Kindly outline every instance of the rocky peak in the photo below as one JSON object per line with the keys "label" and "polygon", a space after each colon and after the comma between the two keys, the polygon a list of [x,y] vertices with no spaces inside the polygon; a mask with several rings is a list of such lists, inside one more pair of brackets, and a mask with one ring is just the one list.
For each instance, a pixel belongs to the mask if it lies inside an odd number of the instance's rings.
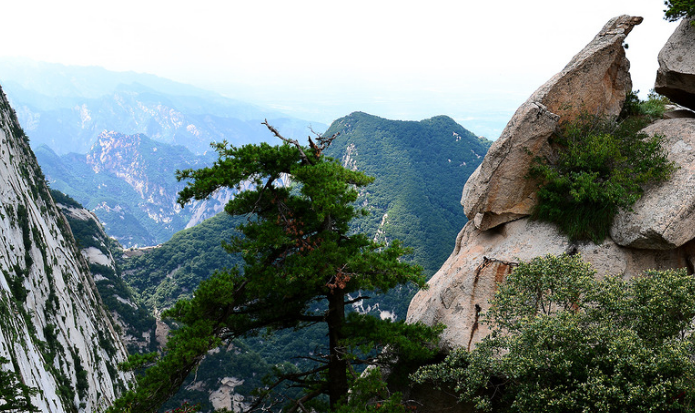
{"label": "rocky peak", "polygon": [[581,113],[604,113],[609,116],[617,116],[632,86],[628,64],[622,44],[634,26],[641,23],[642,18],[623,15],[610,20],[587,46],[575,56],[562,71],[554,76],[538,89],[516,112],[497,140],[493,144],[479,168],[473,173],[464,186],[462,202],[466,216],[480,229],[484,230],[528,215],[535,204],[535,185],[525,178],[531,160],[536,156],[548,156],[551,151],[549,139],[560,124],[573,119]]}
{"label": "rocky peak", "polygon": [[[488,333],[487,327],[479,321],[479,316],[487,310],[496,290],[517,263],[548,254],[579,253],[594,266],[599,275],[612,274],[635,277],[647,269],[695,268],[695,181],[695,118],[680,115],[651,124],[642,132],[664,136],[663,147],[670,161],[675,162],[679,168],[669,181],[645,188],[645,195],[628,211],[622,211],[615,220],[609,236],[601,245],[571,242],[551,224],[533,221],[528,218],[535,204],[535,185],[525,178],[534,156],[549,156],[551,149],[548,140],[560,123],[573,117],[582,110],[609,116],[617,115],[631,86],[629,68],[622,46],[626,36],[642,18],[621,16],[608,22],[598,35],[559,73],[538,89],[516,112],[500,137],[492,146],[479,168],[473,173],[464,186],[462,203],[469,221],[460,232],[453,253],[429,282],[430,289],[418,293],[411,302],[407,318],[409,322],[421,321],[429,325],[443,323],[447,326],[440,343],[445,350],[457,347],[471,348]],[[683,56],[678,63],[690,61],[679,73],[695,73],[694,43],[683,40],[684,32],[691,36],[692,27],[683,22],[664,49],[672,56]],[[673,96],[681,96],[688,90],[695,91],[695,78],[673,75],[679,81],[665,82],[663,62],[657,81],[674,89]]]}
{"label": "rocky peak", "polygon": [[[106,132],[101,133],[87,155],[87,162],[96,173],[106,172],[124,180],[139,193],[143,200],[153,200],[155,195],[164,195],[167,191],[160,181],[152,179],[153,167],[147,158],[161,159],[168,154],[157,154],[159,147],[142,134],[127,135],[116,132]],[[179,159],[169,159],[156,165],[163,174],[171,176],[167,181],[174,182],[175,165],[179,163]],[[175,191],[168,191],[174,193],[167,193],[167,201],[176,196]]]}
{"label": "rocky peak", "polygon": [[[94,185],[88,189],[78,188],[83,195],[80,201],[91,207],[106,224],[108,231],[126,246],[143,245],[143,237],[134,237],[126,228],[124,216],[131,217],[152,237],[145,239],[145,246],[166,241],[175,232],[195,225],[220,212],[232,195],[232,190],[220,190],[210,199],[196,202],[182,210],[177,202],[178,193],[186,183],[176,181],[175,174],[177,169],[200,168],[211,162],[212,158],[208,156],[197,156],[184,147],[157,142],[142,134],[128,135],[113,131],[101,133],[87,155],[75,161],[85,163],[93,177],[86,177]],[[54,175],[49,178],[72,183],[73,179],[60,168],[50,168]],[[47,163],[58,164],[55,160],[46,159]],[[70,187],[64,190],[70,194]]]}
{"label": "rocky peak", "polygon": [[79,251],[65,219],[54,203],[28,142],[4,94],[0,92],[0,354],[13,362],[0,367],[14,370],[25,384],[40,389],[31,402],[43,412],[99,412],[104,410],[133,379],[131,374],[118,371],[117,364],[125,360],[126,352],[100,299],[86,261]]}

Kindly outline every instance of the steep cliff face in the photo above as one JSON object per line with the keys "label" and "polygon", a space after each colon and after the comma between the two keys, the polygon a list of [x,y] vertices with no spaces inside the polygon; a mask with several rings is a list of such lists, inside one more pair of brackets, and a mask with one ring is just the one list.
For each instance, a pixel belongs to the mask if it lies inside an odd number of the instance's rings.
{"label": "steep cliff face", "polygon": [[123,254],[122,246],[106,234],[96,215],[83,207],[73,199],[58,191],[52,189],[51,194],[56,204],[66,218],[82,254],[89,264],[89,268],[102,300],[119,329],[120,336],[130,353],[136,353],[152,351],[156,350],[155,331],[156,326],[155,319],[147,308],[138,301],[122,277],[121,267],[117,257]]}
{"label": "steep cliff face", "polygon": [[116,365],[125,359],[126,352],[116,333],[108,315],[104,310],[86,261],[77,248],[65,219],[55,205],[28,142],[4,94],[0,93],[0,355],[13,361],[2,368],[14,368],[26,385],[40,389],[31,401],[41,412],[101,412],[132,379],[132,375],[117,371]]}

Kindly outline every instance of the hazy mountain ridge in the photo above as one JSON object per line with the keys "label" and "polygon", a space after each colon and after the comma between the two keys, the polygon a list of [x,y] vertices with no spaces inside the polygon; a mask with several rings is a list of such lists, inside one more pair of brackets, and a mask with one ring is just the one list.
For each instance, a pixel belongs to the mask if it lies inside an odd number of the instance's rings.
{"label": "hazy mountain ridge", "polygon": [[202,154],[209,150],[209,142],[226,140],[234,144],[265,141],[273,138],[260,123],[266,118],[289,137],[305,139],[310,125],[317,130],[323,130],[325,125],[297,119],[200,89],[151,75],[128,72],[114,72],[95,67],[67,66],[14,59],[0,61],[1,80],[21,122],[35,147],[45,143],[60,155],[69,152],[86,153],[102,131],[106,130],[132,134],[142,133],[157,141],[185,146],[194,153]]}

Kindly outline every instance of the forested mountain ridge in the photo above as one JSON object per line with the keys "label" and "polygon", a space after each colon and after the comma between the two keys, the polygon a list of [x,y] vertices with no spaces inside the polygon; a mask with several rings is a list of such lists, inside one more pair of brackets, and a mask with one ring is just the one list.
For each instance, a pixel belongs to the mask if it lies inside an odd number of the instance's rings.
{"label": "forested mountain ridge", "polygon": [[[430,275],[454,249],[445,236],[437,235],[440,231],[455,239],[456,228],[466,221],[460,203],[460,193],[463,183],[480,162],[491,142],[477,137],[446,116],[442,116],[418,122],[391,121],[362,113],[355,113],[335,121],[326,135],[341,132],[329,149],[329,155],[377,178],[360,196],[358,203],[368,209],[372,214],[356,222],[356,229],[380,240],[400,239],[415,250],[411,258],[423,265]],[[239,259],[228,254],[220,245],[235,232],[234,227],[248,218],[244,217],[235,218],[221,214],[176,234],[166,243],[141,255],[123,260],[124,278],[142,297],[150,308],[159,310],[169,307],[178,298],[190,296],[200,281],[208,278],[218,268],[235,266]],[[325,335],[324,330],[304,330],[300,337],[293,331],[283,331],[270,337],[260,337],[236,342],[234,346],[209,355],[199,369],[195,385],[190,381],[168,406],[173,407],[185,399],[203,402],[204,409],[240,406],[249,400],[249,390],[260,384],[260,378],[271,371],[274,366],[288,362],[287,355],[297,354],[296,348],[319,346]],[[402,289],[378,301],[355,305],[354,310],[402,319],[413,291]]]}
{"label": "forested mountain ridge", "polygon": [[[389,120],[357,112],[334,122],[325,135],[340,133],[326,153],[376,178],[360,195],[357,204],[366,208],[371,214],[355,222],[355,229],[383,241],[398,239],[415,251],[410,258],[421,265],[431,275],[451,253],[458,226],[467,222],[460,204],[461,186],[481,161],[491,142],[479,138],[448,117],[442,116],[418,122]],[[178,233],[168,242],[142,256],[130,258],[125,264],[126,278],[139,292],[151,291],[143,295],[151,304],[157,307],[168,306],[177,296],[162,292],[183,289],[190,293],[197,284],[221,266],[235,264],[221,246],[222,242],[228,240],[236,225],[245,219],[219,215],[195,227]],[[161,290],[159,283],[170,285]],[[198,258],[195,251],[204,251]],[[193,206],[187,204],[185,211]],[[452,236],[448,240],[443,234]]]}
{"label": "forested mountain ridge", "polygon": [[488,140],[478,137],[447,116],[440,116],[420,121],[406,121],[388,120],[360,112],[356,112],[333,122],[324,135],[329,136],[339,132],[339,136],[327,151],[328,155],[340,160],[344,165],[360,170],[377,179],[360,194],[357,202],[371,213],[357,223],[358,230],[372,234],[380,240],[399,239],[407,246],[414,248],[413,260],[423,266],[429,275],[433,274],[453,250],[453,242],[460,226],[467,222],[460,203],[462,184],[481,162],[491,144]]}

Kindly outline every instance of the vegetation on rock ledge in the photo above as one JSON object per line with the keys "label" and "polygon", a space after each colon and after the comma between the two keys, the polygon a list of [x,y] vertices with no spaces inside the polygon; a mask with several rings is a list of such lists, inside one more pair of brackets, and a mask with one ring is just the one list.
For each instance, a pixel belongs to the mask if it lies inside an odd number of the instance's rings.
{"label": "vegetation on rock ledge", "polygon": [[[0,411],[11,411],[36,412],[40,411],[31,403],[31,396],[38,393],[38,389],[27,386],[21,380],[21,376],[14,371],[5,370],[1,368],[4,364],[10,363],[10,360],[0,356]],[[15,369],[18,367],[15,364]]]}
{"label": "vegetation on rock ledge", "polygon": [[[665,19],[669,21],[676,21],[682,18],[686,18],[695,17],[695,0],[665,0],[664,4],[668,7],[664,10],[665,14]],[[695,22],[690,23],[695,25]]]}
{"label": "vegetation on rock ledge", "polygon": [[594,270],[580,256],[541,257],[519,265],[497,292],[485,320],[494,330],[472,351],[456,350],[441,363],[419,369],[415,377],[420,382],[431,381],[453,385],[461,400],[474,403],[477,411],[573,413],[588,412],[695,412],[695,359],[695,342],[691,326],[695,313],[695,278],[683,271],[649,271],[642,277],[627,281],[613,275],[597,281]]}
{"label": "vegetation on rock ledge", "polygon": [[573,122],[561,125],[561,131],[552,140],[557,149],[557,158],[551,161],[536,157],[529,171],[529,177],[539,180],[538,201],[532,217],[554,223],[572,240],[591,240],[599,245],[605,239],[615,216],[621,208],[628,209],[642,196],[644,185],[668,180],[676,167],[668,159],[661,145],[663,139],[660,135],[649,136],[639,131],[663,113],[664,101],[652,94],[649,101],[638,103],[631,94],[628,98],[623,113],[627,116],[619,120],[585,114]]}

